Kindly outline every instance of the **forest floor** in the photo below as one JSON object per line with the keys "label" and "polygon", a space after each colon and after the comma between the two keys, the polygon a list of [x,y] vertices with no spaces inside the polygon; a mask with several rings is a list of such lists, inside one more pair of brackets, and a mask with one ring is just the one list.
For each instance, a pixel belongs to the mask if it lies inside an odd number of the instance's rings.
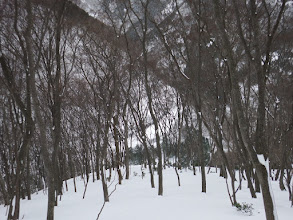
{"label": "forest floor", "polygon": [[[109,184],[109,194],[117,187],[110,197],[110,202],[106,203],[99,217],[100,220],[177,220],[187,220],[191,219],[206,220],[222,219],[229,220],[265,220],[265,215],[262,198],[261,194],[257,194],[258,199],[252,199],[245,181],[242,182],[242,189],[237,192],[237,201],[241,204],[252,204],[251,212],[245,213],[232,206],[229,198],[225,179],[219,177],[219,171],[216,173],[214,168],[207,176],[207,193],[201,193],[201,176],[198,171],[196,177],[191,170],[183,170],[179,172],[181,183],[181,187],[178,186],[177,177],[174,169],[168,168],[164,171],[164,196],[157,196],[157,175],[155,175],[155,189],[151,188],[149,175],[145,169],[146,174],[143,179],[140,166],[131,166],[131,175],[129,180],[123,180],[122,185],[117,185],[117,176],[112,172],[112,180]],[[84,199],[83,200],[84,187],[85,185],[84,180],[80,178],[76,178],[77,192],[74,192],[73,180],[67,180],[68,191],[65,191],[58,205],[55,209],[55,220],[96,220],[103,204],[103,195],[101,181],[97,181],[93,182],[91,178],[88,184]],[[47,196],[46,191],[39,191],[38,194],[32,194],[32,201],[22,200],[21,205],[20,219],[29,220],[41,220],[46,219],[46,210]],[[292,220],[293,212],[293,208],[288,200],[288,192],[279,190],[278,182],[274,181],[272,184],[278,215],[280,220]],[[7,219],[6,214],[7,208],[0,204],[0,220]],[[235,184],[238,188],[239,181]]]}

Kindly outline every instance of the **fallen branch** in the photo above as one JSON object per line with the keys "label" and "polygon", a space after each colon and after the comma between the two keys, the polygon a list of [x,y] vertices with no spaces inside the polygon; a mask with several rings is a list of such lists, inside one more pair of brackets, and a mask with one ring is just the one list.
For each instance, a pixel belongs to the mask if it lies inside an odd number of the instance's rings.
{"label": "fallen branch", "polygon": [[[101,214],[106,203],[105,200],[100,210],[100,212],[99,212],[96,220],[98,220]],[[119,183],[120,182],[116,183],[114,188],[110,194],[109,195],[109,199],[111,195],[116,191],[117,187],[117,186]],[[112,182],[108,187],[109,188],[113,183],[115,180],[116,174],[115,172],[115,176],[113,181]],[[123,175],[124,177],[125,175],[125,171]]]}

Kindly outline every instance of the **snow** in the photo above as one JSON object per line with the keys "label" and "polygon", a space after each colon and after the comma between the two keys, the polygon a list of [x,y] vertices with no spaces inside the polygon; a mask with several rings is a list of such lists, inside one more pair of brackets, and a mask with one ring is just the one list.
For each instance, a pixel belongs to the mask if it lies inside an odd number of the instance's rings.
{"label": "snow", "polygon": [[[145,220],[159,220],[166,219],[170,220],[185,219],[199,219],[212,220],[216,219],[235,220],[260,220],[265,219],[265,214],[261,195],[257,193],[258,199],[252,199],[247,188],[247,183],[243,180],[242,190],[237,192],[237,199],[240,204],[244,202],[248,204],[252,203],[254,208],[252,216],[241,212],[231,205],[226,189],[226,184],[225,179],[219,177],[219,171],[207,174],[207,193],[201,193],[201,175],[194,176],[191,170],[184,170],[179,172],[182,187],[178,187],[176,174],[174,169],[168,168],[164,171],[164,196],[157,196],[157,188],[152,190],[148,173],[142,180],[140,166],[132,166],[130,180],[123,180],[122,185],[117,185],[117,189],[110,197],[110,202],[106,204],[100,216],[99,220],[110,220],[115,219],[126,220],[132,220],[136,219]],[[103,204],[103,197],[101,181],[89,182],[85,197],[83,200],[84,182],[81,178],[76,178],[77,189],[77,193],[74,193],[73,181],[69,179],[68,184],[69,191],[65,193],[55,210],[55,220],[65,220],[96,219]],[[46,209],[47,197],[46,192],[41,191],[37,194],[33,194],[31,202],[26,200],[21,201],[21,208],[20,219],[29,220],[35,220],[46,219]],[[293,211],[288,200],[288,192],[279,191],[278,182],[272,182],[272,188],[275,193],[275,198],[278,211],[279,219],[286,220],[292,219]],[[0,205],[0,219],[7,219],[5,215],[7,208]],[[118,180],[116,175],[113,183],[109,188],[109,193],[112,192]],[[155,175],[155,181],[157,187],[157,175]]]}
{"label": "snow", "polygon": [[257,154],[258,159],[259,161],[262,165],[266,166],[266,161],[263,154]]}

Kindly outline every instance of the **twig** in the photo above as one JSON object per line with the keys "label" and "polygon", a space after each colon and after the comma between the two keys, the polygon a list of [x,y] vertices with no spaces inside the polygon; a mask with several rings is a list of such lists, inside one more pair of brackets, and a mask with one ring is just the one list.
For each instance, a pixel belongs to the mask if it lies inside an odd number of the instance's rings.
{"label": "twig", "polygon": [[114,179],[113,180],[108,187],[109,188],[114,182],[116,178],[116,173],[115,171]]}
{"label": "twig", "polygon": [[88,184],[89,181],[87,179],[87,183],[86,183],[83,195],[83,200],[85,197],[85,196]]}
{"label": "twig", "polygon": [[105,205],[105,200],[98,215],[96,220],[98,220],[103,209]]}
{"label": "twig", "polygon": [[[106,203],[105,200],[100,210],[100,212],[99,212],[96,220],[98,220],[101,214]],[[117,186],[119,183],[119,182],[115,184],[115,187],[111,193],[109,195],[109,199],[111,195],[116,191],[117,187]],[[109,184],[109,188],[111,186],[115,179],[115,176],[114,179],[110,185]],[[125,171],[123,175],[124,177],[125,175]]]}
{"label": "twig", "polygon": [[232,205],[233,207],[234,205],[232,200],[232,196],[231,196],[228,184],[227,180],[228,178],[229,177],[225,178],[226,180],[227,191],[229,196],[230,201]]}
{"label": "twig", "polygon": [[[101,214],[106,203],[105,200],[101,208],[96,220],[98,220]],[[109,199],[110,197],[113,193],[115,190],[116,192],[116,187],[119,183],[120,182],[116,183],[114,190],[109,194]]]}

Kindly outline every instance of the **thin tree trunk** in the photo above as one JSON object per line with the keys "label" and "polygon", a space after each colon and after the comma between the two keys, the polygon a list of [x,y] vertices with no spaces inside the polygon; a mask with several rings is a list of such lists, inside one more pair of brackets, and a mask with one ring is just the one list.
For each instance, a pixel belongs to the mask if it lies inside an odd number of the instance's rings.
{"label": "thin tree trunk", "polygon": [[284,179],[284,168],[282,165],[281,169],[279,183],[280,188],[282,191],[285,190]]}
{"label": "thin tree trunk", "polygon": [[[127,136],[124,143],[125,149],[125,159],[126,175],[126,179],[129,179],[130,175],[130,165],[129,154],[129,150]],[[125,131],[125,134],[128,134],[128,131]]]}
{"label": "thin tree trunk", "polygon": [[177,177],[178,182],[178,186],[181,186],[180,179],[180,177],[176,166],[175,165],[175,170]]}
{"label": "thin tree trunk", "polygon": [[0,177],[0,190],[3,196],[4,202],[4,204],[5,206],[9,204],[8,194],[6,189],[5,188],[5,182],[1,174]]}
{"label": "thin tree trunk", "polygon": [[114,123],[114,137],[116,152],[116,167],[118,175],[119,180],[119,184],[122,184],[122,180],[123,178],[120,168],[120,155],[119,146],[118,129],[118,115],[116,115],[113,117]]}
{"label": "thin tree trunk", "polygon": [[109,202],[109,197],[107,183],[105,179],[104,168],[103,163],[103,159],[101,162],[100,168],[101,166],[101,176],[103,191],[104,198],[104,202]]}
{"label": "thin tree trunk", "polygon": [[200,162],[202,181],[202,192],[206,192],[206,182],[205,165],[204,152],[203,145],[202,128],[202,121],[201,114],[197,114],[198,116],[197,121],[198,119],[198,129],[199,127],[198,136],[198,142],[199,148]]}
{"label": "thin tree trunk", "polygon": [[96,172],[97,180],[100,180],[100,170],[101,150],[100,134],[101,132],[101,124],[100,105],[98,108],[99,113],[98,114],[97,136],[96,139],[97,137],[96,150],[95,148],[96,152]]}
{"label": "thin tree trunk", "polygon": [[151,187],[154,188],[155,188],[154,179],[152,167],[152,162],[148,147],[147,148],[147,143],[145,139],[145,130],[141,131],[143,132],[142,142],[144,149],[146,153],[148,165],[150,175],[151,183]]}
{"label": "thin tree trunk", "polygon": [[31,200],[31,190],[30,188],[31,184],[30,167],[30,156],[28,151],[27,153],[26,169],[26,189],[27,199],[30,200]]}
{"label": "thin tree trunk", "polygon": [[16,172],[15,176],[16,174],[15,194],[15,201],[14,212],[11,219],[15,220],[19,219],[20,203],[20,194],[21,188],[20,190],[21,183],[20,185],[21,180],[20,167],[20,163],[19,158],[16,158],[17,162]]}
{"label": "thin tree trunk", "polygon": [[124,126],[124,139],[125,155],[125,159],[126,175],[126,179],[129,179],[130,173],[129,153],[128,138],[128,127],[127,120],[124,114],[123,118]]}
{"label": "thin tree trunk", "polygon": [[248,187],[250,190],[250,191],[252,198],[257,198],[255,189],[254,189],[251,178],[251,172],[249,168],[249,167],[246,166],[245,169],[246,176],[248,185]]}
{"label": "thin tree trunk", "polygon": [[[104,202],[109,202],[109,195],[106,181],[104,171],[104,166],[106,170],[107,164],[107,159],[106,157],[107,153],[108,139],[108,135],[110,127],[110,121],[112,117],[113,111],[113,102],[108,105],[107,106],[107,116],[105,128],[104,133],[103,144],[101,153],[101,157],[100,161],[101,161],[100,167],[102,184],[103,188],[104,200]],[[109,168],[109,169],[111,173],[111,165]],[[104,162],[105,159],[105,163]],[[103,165],[105,164],[105,166]]]}
{"label": "thin tree trunk", "polygon": [[158,177],[159,175],[158,182],[158,195],[163,195],[163,178],[162,153],[160,141],[160,137],[159,130],[158,121],[153,109],[152,97],[152,93],[148,80],[148,66],[147,68],[148,62],[147,39],[148,21],[148,7],[149,1],[147,0],[146,4],[144,6],[144,19],[142,29],[143,27],[143,40],[142,45],[143,49],[144,69],[144,83],[146,91],[147,97],[148,106],[151,117],[154,124],[155,130],[156,146],[157,150],[156,150],[158,158]]}

